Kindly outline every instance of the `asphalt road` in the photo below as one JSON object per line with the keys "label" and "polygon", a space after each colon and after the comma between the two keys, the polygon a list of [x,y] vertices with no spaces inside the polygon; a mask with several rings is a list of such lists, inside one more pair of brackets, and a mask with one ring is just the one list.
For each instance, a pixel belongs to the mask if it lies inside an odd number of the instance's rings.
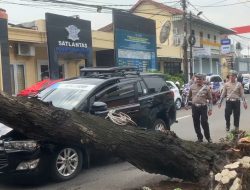
{"label": "asphalt road", "polygon": [[[183,109],[177,112],[178,123],[174,124],[171,129],[173,131],[177,134],[177,136],[183,139],[188,140],[196,141],[197,139],[193,126],[192,115],[191,110],[185,110]],[[219,109],[217,105],[213,105],[213,112],[209,119],[210,132],[212,140],[215,142],[219,142],[219,139],[225,137],[226,135],[226,124],[224,116],[225,108],[225,101],[224,101],[220,109]],[[246,100],[248,104],[248,108],[246,111],[241,104],[240,128],[241,129],[242,129],[250,132],[250,126],[249,128],[250,118],[250,95],[246,93]],[[234,129],[233,122],[233,114],[231,117],[231,129]]]}
{"label": "asphalt road", "polygon": [[[100,166],[96,166],[88,170],[83,170],[76,178],[66,182],[60,183],[54,183],[46,180],[42,183],[38,185],[29,186],[25,185],[15,184],[16,180],[14,181],[10,181],[13,179],[9,179],[7,184],[5,179],[0,180],[0,190],[20,190],[24,189],[35,190],[128,190],[128,189],[141,187],[145,185],[155,183],[159,183],[160,181],[168,179],[166,176],[150,174],[139,170],[130,164],[126,162],[116,161],[112,161],[111,163]],[[182,139],[195,141],[196,137],[193,127],[192,117],[191,114],[191,110],[179,110],[177,113],[177,117],[179,122],[172,126],[172,130]],[[218,142],[220,138],[226,137],[224,114],[225,105],[223,105],[219,110],[217,106],[214,106],[212,116],[209,117],[210,130],[211,136],[214,142]],[[250,95],[246,95],[249,107],[246,111],[242,106],[241,113],[240,128],[250,132],[250,126],[249,128],[250,118]],[[29,182],[32,179],[25,179]],[[233,123],[233,118],[231,118],[231,123]],[[25,182],[22,178],[21,182]]]}

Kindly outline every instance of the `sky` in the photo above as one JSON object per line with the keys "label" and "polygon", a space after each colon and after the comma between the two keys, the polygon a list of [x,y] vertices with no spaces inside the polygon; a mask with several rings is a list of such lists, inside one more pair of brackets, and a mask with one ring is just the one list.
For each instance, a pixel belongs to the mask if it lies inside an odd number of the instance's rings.
{"label": "sky", "polygon": [[[40,2],[36,2],[33,0],[0,0],[0,7],[6,10],[8,14],[9,18],[9,23],[17,24],[31,21],[39,19],[45,19],[45,13],[48,12],[68,16],[79,15],[81,19],[87,20],[91,21],[92,29],[96,30],[112,22],[112,15],[110,11],[103,9],[100,14],[93,8],[66,5],[64,6],[58,4],[54,4],[43,2],[41,1],[49,1],[47,0],[40,0]],[[250,0],[187,0],[187,10],[191,11],[195,14],[202,10],[201,18],[218,25],[228,28],[250,25]],[[128,9],[138,1],[136,0],[60,0],[58,1],[78,2],[83,4],[98,5],[103,5],[109,7],[117,8]],[[244,48],[243,53],[247,55],[247,47],[250,46],[250,34],[241,35],[248,38],[241,38],[236,36],[232,36],[233,43],[241,42]],[[157,2],[163,3],[166,5],[181,9],[181,5],[180,0],[154,0]],[[116,6],[121,5],[123,6]]]}

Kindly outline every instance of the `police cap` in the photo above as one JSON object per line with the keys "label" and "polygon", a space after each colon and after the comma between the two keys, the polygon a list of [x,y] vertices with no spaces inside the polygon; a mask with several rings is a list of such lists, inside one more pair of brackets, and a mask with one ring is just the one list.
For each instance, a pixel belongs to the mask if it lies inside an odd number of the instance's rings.
{"label": "police cap", "polygon": [[200,73],[198,73],[194,75],[196,76],[194,77],[201,79],[205,79],[205,75]]}
{"label": "police cap", "polygon": [[232,75],[237,76],[237,71],[233,70],[230,70],[229,73],[229,75]]}

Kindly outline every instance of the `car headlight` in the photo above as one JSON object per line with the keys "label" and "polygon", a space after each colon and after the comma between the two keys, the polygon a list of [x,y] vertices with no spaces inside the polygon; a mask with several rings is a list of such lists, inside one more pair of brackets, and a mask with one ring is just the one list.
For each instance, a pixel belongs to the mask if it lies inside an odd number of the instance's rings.
{"label": "car headlight", "polygon": [[38,147],[39,149],[39,144],[35,141],[33,140],[29,140],[31,141],[12,141],[4,142],[4,147],[6,151],[10,150],[23,151],[33,151],[37,149]]}
{"label": "car headlight", "polygon": [[24,161],[19,164],[16,169],[17,170],[26,170],[31,169],[29,170],[35,169],[38,165],[40,159],[36,159],[34,160]]}

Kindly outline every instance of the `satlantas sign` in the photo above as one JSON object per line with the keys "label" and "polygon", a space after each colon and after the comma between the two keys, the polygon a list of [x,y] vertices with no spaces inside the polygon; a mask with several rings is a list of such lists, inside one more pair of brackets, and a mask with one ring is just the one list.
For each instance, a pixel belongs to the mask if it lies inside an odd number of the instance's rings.
{"label": "satlantas sign", "polygon": [[87,43],[77,42],[75,42],[75,41],[80,39],[78,35],[81,30],[74,25],[70,25],[66,27],[65,28],[68,33],[67,39],[71,40],[73,41],[58,41],[58,45],[60,46],[75,47],[87,48],[88,47]]}

